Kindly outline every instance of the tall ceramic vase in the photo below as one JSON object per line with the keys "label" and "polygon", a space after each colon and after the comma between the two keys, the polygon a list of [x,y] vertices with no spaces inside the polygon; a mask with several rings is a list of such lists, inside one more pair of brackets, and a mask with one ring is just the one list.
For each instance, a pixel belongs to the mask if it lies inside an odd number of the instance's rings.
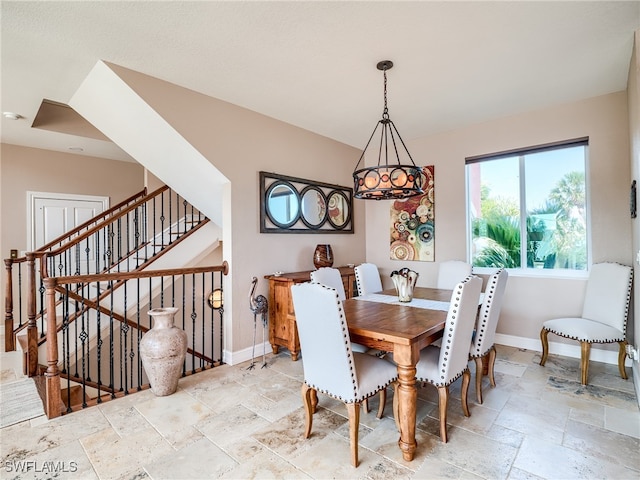
{"label": "tall ceramic vase", "polygon": [[154,308],[148,312],[153,321],[153,326],[142,338],[140,344],[140,354],[145,372],[149,380],[151,389],[156,396],[165,396],[173,394],[177,389],[178,381],[181,375],[187,349],[187,334],[181,329],[174,325],[174,317],[179,308],[172,307]]}
{"label": "tall ceramic vase", "polygon": [[314,252],[313,263],[316,268],[327,267],[331,267],[333,264],[333,254],[332,249],[330,244],[318,244]]}

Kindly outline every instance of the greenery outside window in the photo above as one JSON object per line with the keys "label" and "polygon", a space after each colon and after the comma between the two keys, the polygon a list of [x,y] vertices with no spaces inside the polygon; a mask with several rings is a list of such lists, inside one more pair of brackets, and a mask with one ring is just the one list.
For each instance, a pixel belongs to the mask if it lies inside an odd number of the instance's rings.
{"label": "greenery outside window", "polygon": [[526,269],[571,270],[586,270],[588,263],[588,244],[586,184],[586,165],[588,137],[564,142],[482,156],[466,158],[468,212],[470,240],[470,256],[473,267],[497,267]]}

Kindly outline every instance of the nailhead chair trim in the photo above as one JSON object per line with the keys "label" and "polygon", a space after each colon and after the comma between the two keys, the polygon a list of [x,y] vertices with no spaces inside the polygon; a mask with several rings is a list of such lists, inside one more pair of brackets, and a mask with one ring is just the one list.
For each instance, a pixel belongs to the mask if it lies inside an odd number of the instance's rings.
{"label": "nailhead chair trim", "polygon": [[508,271],[500,269],[489,277],[485,290],[483,301],[476,324],[475,336],[472,341],[469,356],[476,364],[476,395],[478,403],[483,404],[482,393],[483,359],[488,357],[487,369],[491,386],[496,387],[494,371],[496,353],[495,346],[495,335],[501,309],[508,276]]}
{"label": "nailhead chair trim", "polygon": [[[626,355],[626,332],[633,279],[633,267],[613,262],[604,262],[598,264],[594,264],[587,283],[587,288],[581,317],[556,318],[544,322],[540,334],[542,349],[540,365],[544,366],[548,356],[548,333],[553,333],[559,336],[581,342],[581,383],[586,385],[588,380],[588,369],[591,343],[619,343],[618,364],[621,378],[627,379],[624,363]],[[626,291],[617,291],[616,287],[620,287],[626,282]],[[603,290],[609,296],[605,298],[600,294]]]}
{"label": "nailhead chair trim", "polygon": [[311,434],[312,418],[317,406],[317,391],[322,393],[345,403],[348,411],[350,430],[351,456],[353,465],[358,466],[358,431],[360,406],[365,400],[379,392],[381,393],[378,418],[382,417],[386,393],[386,387],[397,381],[397,368],[383,359],[371,355],[352,351],[348,329],[342,303],[336,290],[323,284],[310,282],[291,286],[291,290],[301,347],[304,377],[301,393],[306,414],[305,439]]}

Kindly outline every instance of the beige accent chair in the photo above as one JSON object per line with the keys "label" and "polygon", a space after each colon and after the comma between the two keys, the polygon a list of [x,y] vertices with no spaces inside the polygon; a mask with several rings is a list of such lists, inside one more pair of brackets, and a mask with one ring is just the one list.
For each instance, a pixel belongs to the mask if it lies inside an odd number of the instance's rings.
{"label": "beige accent chair", "polygon": [[358,293],[359,296],[365,295],[371,293],[376,293],[381,292],[383,288],[378,268],[375,264],[369,263],[362,263],[354,268]]}
{"label": "beige accent chair", "polygon": [[548,334],[550,333],[581,342],[581,384],[588,385],[588,371],[591,343],[619,343],[618,365],[621,378],[627,379],[625,368],[626,346],[626,329],[633,278],[633,270],[630,266],[606,262],[592,265],[587,284],[581,317],[561,318],[549,320],[544,323],[540,333],[542,345],[542,352],[540,365],[544,366],[548,356]]}
{"label": "beige accent chair", "polygon": [[503,298],[508,277],[508,271],[500,269],[489,277],[484,294],[483,302],[477,317],[475,330],[471,344],[469,355],[470,360],[474,360],[476,365],[476,395],[478,403],[483,404],[482,393],[483,361],[487,358],[488,374],[491,386],[496,387],[494,372],[495,361],[496,357],[495,340],[496,329],[503,302]]}
{"label": "beige accent chair", "polygon": [[304,381],[301,391],[306,417],[305,438],[310,438],[313,416],[317,409],[317,391],[345,403],[348,413],[350,433],[351,460],[354,467],[358,467],[358,434],[361,402],[380,392],[381,396],[377,417],[382,418],[386,394],[386,387],[397,380],[397,369],[393,364],[374,356],[352,351],[342,303],[335,289],[316,283],[304,283],[291,286],[291,291],[295,312],[303,359]]}
{"label": "beige accent chair", "polygon": [[[461,394],[462,408],[465,416],[470,416],[467,400],[467,395],[471,376],[468,366],[470,345],[478,309],[478,303],[482,286],[482,280],[476,276],[470,276],[456,285],[452,294],[442,339],[441,347],[431,345],[421,350],[419,362],[416,367],[416,377],[418,382],[431,384],[438,389],[439,401],[440,431],[441,440],[447,443],[447,430],[446,425],[449,394],[449,386],[462,375],[463,379]],[[398,424],[398,408],[397,395],[394,395],[393,404],[394,415]]]}
{"label": "beige accent chair", "polygon": [[438,273],[437,283],[436,287],[439,289],[453,290],[458,283],[462,281],[467,277],[472,274],[472,268],[471,264],[462,261],[454,260],[449,261],[440,262]]}

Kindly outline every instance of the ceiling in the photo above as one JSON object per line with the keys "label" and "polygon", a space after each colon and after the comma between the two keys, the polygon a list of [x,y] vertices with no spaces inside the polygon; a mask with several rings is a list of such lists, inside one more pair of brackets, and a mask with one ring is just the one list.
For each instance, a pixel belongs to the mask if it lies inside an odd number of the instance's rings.
{"label": "ceiling", "polygon": [[65,105],[98,60],[105,60],[247,108],[362,149],[383,109],[382,73],[375,68],[378,61],[389,59],[396,65],[388,73],[389,113],[405,140],[488,120],[618,91],[625,90],[635,30],[640,29],[640,1],[498,2],[417,1],[411,2],[279,1],[149,1],[19,2],[1,1],[1,110],[21,114],[19,121],[2,118],[1,142],[69,152],[69,148],[84,149],[80,154],[131,161],[128,155],[109,141],[31,126],[44,99]]}

